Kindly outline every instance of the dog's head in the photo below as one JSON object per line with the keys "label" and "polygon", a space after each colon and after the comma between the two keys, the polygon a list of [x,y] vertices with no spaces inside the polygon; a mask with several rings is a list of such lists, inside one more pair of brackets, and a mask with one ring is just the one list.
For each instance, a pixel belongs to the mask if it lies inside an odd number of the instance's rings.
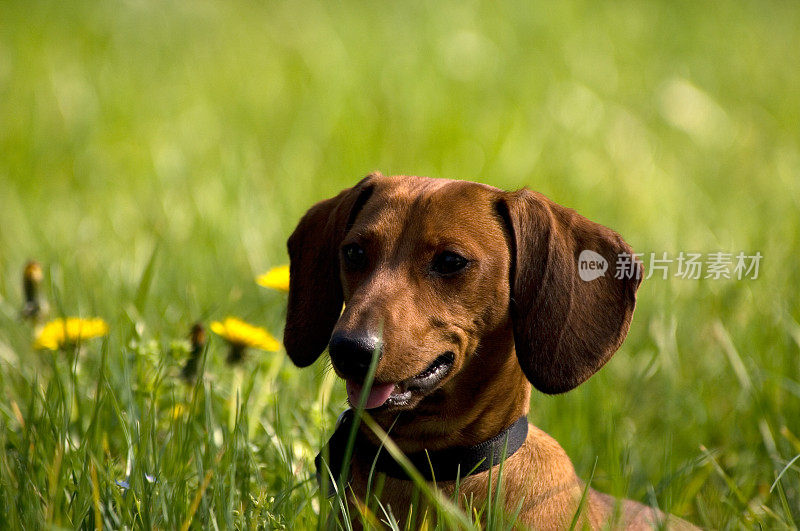
{"label": "dog's head", "polygon": [[641,277],[641,265],[634,261],[632,269],[620,275],[610,270],[590,280],[581,280],[577,259],[583,250],[593,251],[609,264],[617,264],[618,256],[632,256],[632,251],[618,234],[550,201],[542,195],[526,190],[510,193],[476,183],[416,177],[386,177],[374,173],[335,197],[318,203],[307,212],[288,241],[291,280],[284,343],[291,360],[301,368],[313,363],[327,347],[336,373],[346,381],[351,402],[356,400],[375,353],[379,356],[366,407],[390,411],[410,409],[455,378],[479,356],[484,364],[494,348],[515,348],[518,362],[528,380],[543,393],[565,393],[590,377],[614,354],[627,334]]}

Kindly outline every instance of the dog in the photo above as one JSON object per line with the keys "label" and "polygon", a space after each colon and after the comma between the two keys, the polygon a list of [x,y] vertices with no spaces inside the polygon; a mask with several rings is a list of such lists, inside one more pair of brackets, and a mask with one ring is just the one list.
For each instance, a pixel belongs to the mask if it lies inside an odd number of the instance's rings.
{"label": "dog", "polygon": [[[507,514],[517,514],[517,524],[537,529],[567,529],[579,513],[579,527],[647,529],[662,527],[694,529],[690,524],[630,500],[618,500],[587,488],[577,476],[569,457],[553,438],[527,422],[532,385],[546,394],[569,392],[601,368],[621,345],[630,326],[643,269],[627,243],[616,233],[528,189],[511,192],[472,182],[374,173],[332,198],[315,204],[303,217],[289,239],[290,283],[284,343],[288,356],[297,367],[307,367],[328,349],[334,372],[345,381],[349,402],[354,408],[363,395],[367,412],[427,478],[446,494],[477,507],[487,499],[501,460],[505,457],[501,488]],[[371,473],[386,474],[380,501],[402,522],[408,517],[414,484],[378,444],[375,433],[360,424],[348,478],[351,503],[363,503]],[[622,275],[609,271],[591,280],[580,279],[577,258],[588,249],[611,265],[628,256],[630,269]],[[339,472],[335,461],[347,438],[341,422],[328,445],[330,457],[323,462],[323,476]],[[372,386],[363,389],[373,368]]]}

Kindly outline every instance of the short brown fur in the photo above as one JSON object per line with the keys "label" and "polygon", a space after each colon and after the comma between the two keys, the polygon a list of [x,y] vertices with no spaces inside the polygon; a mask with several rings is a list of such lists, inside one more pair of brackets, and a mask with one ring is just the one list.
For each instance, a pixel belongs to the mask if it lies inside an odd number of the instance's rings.
{"label": "short brown fur", "polygon": [[[618,253],[633,253],[619,235],[528,189],[512,193],[476,183],[404,176],[388,177],[375,173],[333,198],[311,207],[289,240],[291,284],[284,342],[290,358],[299,366],[308,366],[324,351],[332,333],[381,332],[383,349],[375,374],[376,383],[397,383],[421,372],[444,351],[456,354],[452,368],[436,389],[401,408],[383,407],[369,411],[384,430],[392,426],[392,438],[405,453],[479,444],[499,433],[529,411],[530,383],[546,394],[571,390],[596,372],[621,345],[630,324],[641,274],[617,280],[612,273],[587,283],[578,279],[576,259],[582,249],[592,249],[614,265]],[[548,435],[531,425],[525,444],[504,463],[503,488],[509,514],[522,503],[518,523],[537,529],[562,529],[568,527],[578,508],[584,487],[563,449]],[[673,528],[694,528],[688,523],[631,501],[620,501],[591,490],[583,512],[584,522],[594,528],[606,526],[649,529],[667,522]],[[381,500],[402,520],[408,512],[412,483],[387,477]],[[431,273],[429,263],[445,249],[469,258],[469,267],[447,279]],[[488,493],[488,471],[461,480],[462,499],[472,497],[478,506]],[[364,268],[351,271],[343,261],[340,248],[353,242],[363,247],[370,262]],[[371,464],[353,456],[351,487],[355,496],[363,497]],[[452,495],[454,482],[438,482],[437,487]]]}

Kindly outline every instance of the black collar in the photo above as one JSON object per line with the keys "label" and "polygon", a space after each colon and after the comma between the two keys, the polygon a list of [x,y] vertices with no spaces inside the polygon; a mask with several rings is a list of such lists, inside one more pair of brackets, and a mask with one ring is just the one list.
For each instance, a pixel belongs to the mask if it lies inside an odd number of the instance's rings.
{"label": "black collar", "polygon": [[[495,436],[475,446],[449,448],[432,452],[422,451],[406,455],[408,459],[426,480],[450,481],[488,470],[501,462],[503,455],[507,458],[514,454],[526,440],[528,429],[528,422],[526,416],[522,416],[518,420]],[[318,481],[323,477],[329,477],[327,467],[335,479],[339,477],[348,440],[355,417],[353,410],[349,409],[342,413],[337,422],[337,426],[327,445],[315,458]],[[353,453],[370,463],[375,462],[375,471],[400,479],[409,479],[401,465],[394,460],[388,452],[376,446],[359,433],[356,438]],[[323,454],[328,458],[323,464]]]}

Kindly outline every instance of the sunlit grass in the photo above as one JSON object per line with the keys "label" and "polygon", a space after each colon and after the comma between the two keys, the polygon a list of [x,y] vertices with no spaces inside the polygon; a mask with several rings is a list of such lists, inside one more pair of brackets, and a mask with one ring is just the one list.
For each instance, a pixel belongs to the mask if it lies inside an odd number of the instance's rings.
{"label": "sunlit grass", "polygon": [[[255,352],[233,369],[224,363],[230,345],[214,335],[195,353],[186,336],[192,325],[237,315],[279,337],[285,315],[286,294],[259,287],[252,279],[287,260],[284,241],[308,206],[374,171],[475,179],[505,188],[531,187],[621,233],[637,252],[761,252],[764,258],[757,281],[650,279],[643,283],[629,338],[609,365],[586,384],[562,397],[533,396],[530,419],[562,443],[582,477],[601,490],[651,503],[709,528],[795,526],[800,520],[800,269],[800,70],[793,67],[800,44],[800,10],[792,3],[650,3],[408,2],[176,3],[147,1],[115,3],[5,2],[0,10],[0,390],[0,514],[10,528],[69,527],[266,527],[311,528],[334,509],[317,493],[312,462],[345,405],[345,391],[320,364],[301,372],[280,353]],[[32,348],[40,319],[27,319],[21,274],[32,258],[42,265],[37,297],[49,304],[49,319],[102,315],[109,335],[83,342],[75,357]],[[390,510],[371,505],[375,519],[391,521]],[[180,377],[194,355],[197,378]]]}

